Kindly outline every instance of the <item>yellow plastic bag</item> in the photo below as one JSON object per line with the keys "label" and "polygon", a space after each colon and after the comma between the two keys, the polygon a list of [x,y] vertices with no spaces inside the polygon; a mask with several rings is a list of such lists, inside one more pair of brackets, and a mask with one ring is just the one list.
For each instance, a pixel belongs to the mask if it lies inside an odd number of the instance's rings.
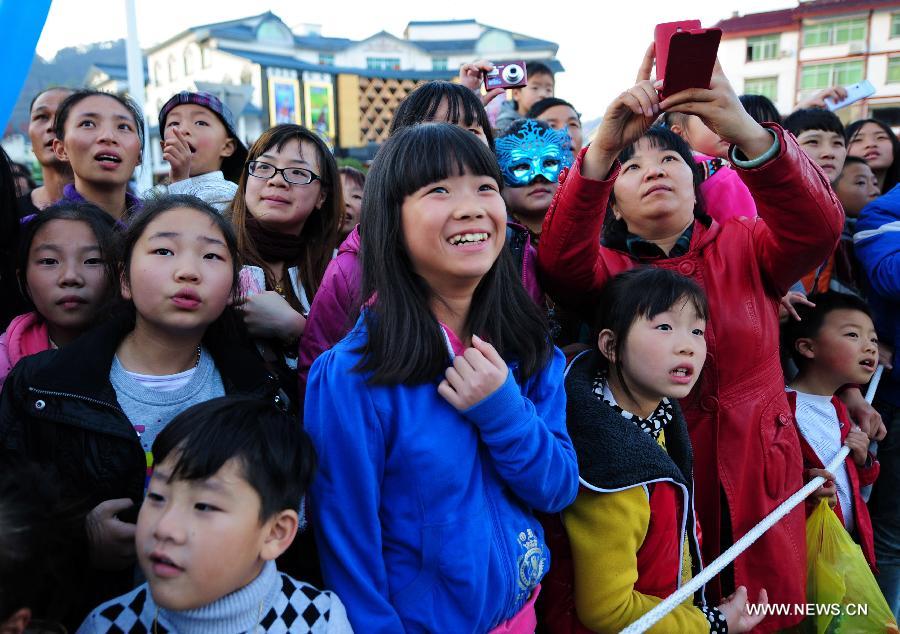
{"label": "yellow plastic bag", "polygon": [[897,625],[859,546],[852,539],[826,499],[822,499],[806,522],[808,579],[807,586],[808,615],[803,624],[803,631],[821,634],[842,634],[898,632]]}

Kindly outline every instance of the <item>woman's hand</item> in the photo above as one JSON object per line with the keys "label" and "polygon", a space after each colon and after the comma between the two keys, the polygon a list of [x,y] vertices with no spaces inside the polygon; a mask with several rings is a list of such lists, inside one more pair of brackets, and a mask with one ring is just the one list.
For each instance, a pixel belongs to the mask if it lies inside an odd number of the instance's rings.
{"label": "woman's hand", "polygon": [[444,379],[438,387],[439,394],[459,411],[463,411],[485,399],[499,389],[506,380],[508,369],[507,364],[492,345],[473,335],[472,340],[473,347],[467,349],[462,355],[458,355],[454,358],[453,365],[446,370]]}
{"label": "woman's hand", "polygon": [[847,98],[847,92],[845,88],[840,86],[833,86],[820,91],[799,103],[796,110],[814,108],[826,109],[827,105],[824,99],[829,99],[834,102],[838,102]]}
{"label": "woman's hand", "polygon": [[606,179],[612,166],[620,152],[640,138],[653,124],[660,111],[660,99],[651,77],[655,55],[655,44],[650,44],[638,71],[636,85],[620,94],[609,106],[585,156],[582,166],[582,175],[589,179],[600,180]]}
{"label": "woman's hand", "polygon": [[[659,104],[660,109],[667,112],[677,112],[699,116],[707,126],[722,139],[737,146],[750,160],[765,153],[773,144],[772,135],[768,132],[746,112],[723,72],[717,59],[711,78],[709,89],[697,88],[687,89],[670,96]],[[662,83],[657,81],[656,88],[662,88]]]}
{"label": "woman's hand", "polygon": [[883,439],[886,435],[887,431],[880,414],[872,405],[867,402],[858,387],[850,387],[842,391],[839,397],[846,407],[851,420],[857,425],[868,435],[870,439],[878,441]]}
{"label": "woman's hand", "polygon": [[854,425],[845,440],[845,444],[851,448],[851,456],[856,465],[863,468],[868,460],[868,453],[870,442],[869,436],[857,426]]}
{"label": "woman's hand", "polygon": [[238,305],[238,309],[251,336],[258,338],[279,339],[283,341],[289,341],[299,338],[302,334],[307,320],[299,313],[293,309],[290,305],[281,295],[274,291],[265,291],[246,298]]}
{"label": "woman's hand", "polygon": [[780,300],[779,313],[779,321],[783,323],[790,317],[798,321],[802,320],[793,305],[803,305],[815,308],[815,303],[808,300],[807,296],[803,293],[795,291],[790,291]]}
{"label": "woman's hand", "polygon": [[121,570],[133,564],[136,558],[135,535],[135,524],[123,522],[115,515],[135,506],[129,497],[104,501],[91,510],[86,517],[85,523],[89,546],[89,554],[92,565],[103,570]]}
{"label": "woman's hand", "polygon": [[760,589],[757,605],[760,609],[755,610],[752,615],[748,609],[747,592],[746,586],[739,586],[734,593],[725,599],[718,607],[719,611],[725,616],[730,634],[735,634],[750,631],[763,620],[765,613],[762,607],[768,605],[767,593],[765,589]]}
{"label": "woman's hand", "polygon": [[486,106],[492,100],[505,91],[505,88],[496,88],[481,94],[481,88],[485,74],[493,70],[494,66],[491,62],[483,59],[479,59],[472,62],[462,64],[459,71],[459,83],[473,91],[480,97],[482,104]]}

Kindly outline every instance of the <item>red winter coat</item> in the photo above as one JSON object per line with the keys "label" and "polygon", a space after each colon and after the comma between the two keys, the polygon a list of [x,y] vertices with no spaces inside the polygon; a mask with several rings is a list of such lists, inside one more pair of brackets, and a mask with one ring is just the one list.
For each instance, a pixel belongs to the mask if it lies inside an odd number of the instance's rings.
{"label": "red winter coat", "polygon": [[[708,352],[704,370],[694,390],[681,402],[695,454],[696,507],[703,534],[703,560],[709,564],[721,551],[722,496],[725,500],[735,541],[803,484],[799,437],[786,399],[779,357],[778,302],[790,286],[829,255],[837,243],[843,222],[843,211],[823,172],[803,153],[793,136],[772,125],[782,145],[778,155],[757,169],[736,169],[756,200],[759,219],[734,218],[723,225],[695,223],[688,254],[651,263],[688,276],[704,288],[711,306],[706,333]],[[592,181],[580,175],[584,151],[573,166],[560,175],[560,187],[546,216],[537,259],[545,291],[562,303],[577,306],[596,300],[598,293],[613,276],[641,263],[626,252],[601,246],[599,238],[609,196],[620,168],[616,165],[607,181]],[[805,603],[805,513],[800,505],[734,561],[735,584],[748,586],[752,600],[764,586],[772,603]],[[799,615],[766,618],[760,631],[787,627],[799,621]],[[710,583],[713,598],[719,589]]]}
{"label": "red winter coat", "polygon": [[[872,524],[866,503],[861,494],[860,488],[874,483],[880,471],[880,466],[873,454],[869,453],[868,466],[860,467],[853,461],[852,455],[848,455],[845,461],[848,478],[852,489],[854,524],[859,544],[867,562],[875,574],[877,573]],[[825,466],[814,450],[801,434],[800,438],[801,448],[805,470],[815,468],[825,470]],[[845,406],[836,395],[831,401],[835,408],[840,422],[840,440],[843,445],[851,428],[851,422]],[[787,392],[791,412],[796,413],[796,392]],[[844,523],[843,511],[838,500],[834,510],[843,525]],[[816,504],[807,504],[807,516],[815,509]]]}

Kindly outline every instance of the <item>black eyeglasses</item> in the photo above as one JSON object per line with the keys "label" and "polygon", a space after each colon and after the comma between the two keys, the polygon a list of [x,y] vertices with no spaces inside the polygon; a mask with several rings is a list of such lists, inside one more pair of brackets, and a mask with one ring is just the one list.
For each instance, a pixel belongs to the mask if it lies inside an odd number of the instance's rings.
{"label": "black eyeglasses", "polygon": [[291,184],[306,185],[311,183],[315,180],[321,180],[320,176],[309,170],[302,168],[295,167],[287,168],[277,168],[270,164],[259,161],[252,161],[247,164],[247,168],[250,175],[258,178],[269,179],[280,173],[286,182]]}

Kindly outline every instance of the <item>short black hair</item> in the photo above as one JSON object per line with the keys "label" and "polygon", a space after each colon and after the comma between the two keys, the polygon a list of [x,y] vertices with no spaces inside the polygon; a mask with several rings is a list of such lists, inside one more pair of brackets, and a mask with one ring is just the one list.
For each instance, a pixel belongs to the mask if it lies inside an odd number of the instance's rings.
{"label": "short black hair", "polygon": [[815,337],[821,329],[828,314],[837,310],[855,310],[872,317],[870,309],[865,301],[854,295],[832,291],[809,295],[808,299],[816,306],[798,305],[793,306],[801,320],[789,319],[781,328],[782,349],[784,356],[789,356],[801,370],[809,360],[797,351],[795,345],[798,339]]}
{"label": "short black hair", "polygon": [[761,124],[767,122],[772,122],[782,125],[782,118],[773,102],[768,98],[762,95],[750,94],[740,95],[739,99],[747,113],[756,121]]}
{"label": "short black hair", "polygon": [[159,465],[170,456],[176,461],[169,480],[202,480],[214,476],[229,460],[236,459],[248,484],[258,493],[261,501],[260,522],[265,521],[282,510],[300,510],[301,502],[309,487],[316,467],[315,451],[311,441],[298,420],[279,409],[271,402],[252,397],[232,395],[216,398],[192,406],[175,417],[155,439],[152,448],[155,464]]}
{"label": "short black hair", "polygon": [[64,140],[65,132],[65,125],[71,110],[76,104],[87,98],[97,96],[111,98],[128,110],[134,120],[140,143],[140,148],[143,153],[145,141],[145,133],[144,116],[139,106],[129,97],[91,89],[84,89],[73,92],[61,102],[56,114],[54,125],[54,134],[60,141]]}
{"label": "short black hair", "polygon": [[638,318],[650,319],[668,310],[680,301],[690,303],[701,318],[709,321],[709,305],[705,294],[701,287],[691,279],[666,269],[651,267],[639,267],[616,275],[604,288],[593,315],[592,326],[596,335],[607,328],[615,334],[614,360],[607,372],[615,371],[619,380],[629,397],[633,397],[624,378],[623,367],[624,347],[629,331]]}
{"label": "short black hair", "polygon": [[839,118],[833,112],[823,109],[817,108],[799,109],[792,113],[785,118],[782,126],[796,136],[808,130],[818,130],[836,133],[843,139],[845,135],[845,130],[843,125]]}
{"label": "short black hair", "polygon": [[555,81],[554,73],[547,64],[539,61],[530,61],[526,63],[526,71],[528,78],[537,75],[548,75]]}
{"label": "short black hair", "polygon": [[66,92],[70,94],[76,91],[76,89],[70,87],[53,85],[43,89],[37,92],[33,97],[30,102],[29,107],[29,114],[34,106],[38,98],[44,94],[51,92],[60,91]]}
{"label": "short black hair", "polygon": [[562,105],[571,108],[576,115],[580,119],[581,115],[571,103],[558,97],[547,97],[533,104],[525,116],[525,118],[534,119],[538,117],[550,108]]}
{"label": "short black hair", "polygon": [[868,166],[868,162],[864,159],[860,157],[852,156],[848,155],[845,160],[844,165],[842,171],[837,180],[839,180],[844,174],[848,166],[856,164]]}
{"label": "short black hair", "polygon": [[29,461],[20,455],[0,450],[0,527],[0,624],[21,608],[30,607],[33,613],[56,617],[61,605],[65,605],[65,597],[60,596],[60,589],[69,587],[74,571],[72,567],[72,535],[84,530],[84,515],[63,499],[56,470]]}
{"label": "short black hair", "polygon": [[435,122],[435,115],[445,101],[448,109],[448,122],[457,125],[461,124],[466,126],[477,125],[482,128],[490,148],[493,152],[494,146],[494,139],[492,127],[486,111],[479,97],[471,90],[462,85],[446,81],[431,81],[422,84],[409,94],[399,105],[392,118],[389,133],[390,137],[402,129],[414,125],[427,122]]}

